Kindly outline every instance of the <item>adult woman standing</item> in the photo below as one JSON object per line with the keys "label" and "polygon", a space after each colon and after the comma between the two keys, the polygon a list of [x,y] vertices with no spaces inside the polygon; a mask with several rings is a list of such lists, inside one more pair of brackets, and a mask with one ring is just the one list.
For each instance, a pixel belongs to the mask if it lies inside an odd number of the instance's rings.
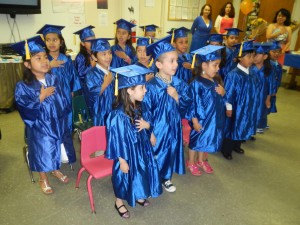
{"label": "adult woman standing", "polygon": [[281,9],[277,11],[273,21],[273,23],[268,25],[266,33],[266,37],[268,41],[280,41],[282,52],[283,53],[279,58],[278,61],[281,64],[283,64],[284,56],[283,54],[289,50],[290,44],[291,43],[292,31],[290,26],[291,22],[291,15],[289,11],[287,9],[281,8]]}
{"label": "adult woman standing", "polygon": [[201,11],[200,16],[199,16],[195,19],[191,28],[192,35],[192,41],[190,49],[190,52],[205,46],[209,37],[208,35],[210,32],[212,28],[212,22],[211,18],[212,10],[211,6],[209,4],[205,4],[201,9]]}
{"label": "adult woman standing", "polygon": [[232,28],[234,27],[234,23],[235,11],[233,4],[231,2],[227,2],[221,9],[219,14],[216,19],[214,27],[215,27],[215,29],[218,34],[226,34],[227,32],[226,28]]}

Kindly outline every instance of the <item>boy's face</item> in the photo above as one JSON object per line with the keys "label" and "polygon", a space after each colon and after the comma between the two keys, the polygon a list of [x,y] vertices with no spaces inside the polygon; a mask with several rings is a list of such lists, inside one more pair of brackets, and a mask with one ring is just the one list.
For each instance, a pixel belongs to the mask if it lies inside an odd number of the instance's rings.
{"label": "boy's face", "polygon": [[238,43],[238,36],[232,35],[228,35],[230,36],[226,37],[226,46],[230,48],[234,46],[234,45]]}
{"label": "boy's face", "polygon": [[155,38],[156,34],[156,32],[154,31],[146,31],[145,33],[145,37]]}
{"label": "boy's face", "polygon": [[253,64],[255,53],[247,53],[246,55],[240,58],[240,62],[239,62],[243,67],[248,68]]}
{"label": "boy's face", "polygon": [[149,58],[151,57],[147,56],[146,50],[146,46],[139,46],[136,48],[136,52],[137,56],[139,62],[143,64],[147,64],[149,62]]}
{"label": "boy's face", "polygon": [[270,58],[275,61],[277,61],[281,53],[281,50],[279,49],[275,50],[270,50],[269,54],[270,52]]}
{"label": "boy's face", "polygon": [[178,55],[176,51],[170,51],[172,52],[163,53],[165,54],[161,57],[161,61],[156,61],[156,65],[159,70],[159,74],[160,73],[163,75],[169,76],[173,76],[176,72],[178,65],[177,61],[178,57]]}
{"label": "boy's face", "polygon": [[97,52],[97,54],[96,61],[95,58],[93,54],[93,59],[102,67],[105,69],[108,69],[111,63],[112,59],[112,55],[111,50],[107,50],[102,52]]}
{"label": "boy's face", "polygon": [[179,54],[182,54],[187,52],[188,48],[188,38],[186,37],[180,37],[182,38],[177,38],[173,43],[173,45],[176,49]]}

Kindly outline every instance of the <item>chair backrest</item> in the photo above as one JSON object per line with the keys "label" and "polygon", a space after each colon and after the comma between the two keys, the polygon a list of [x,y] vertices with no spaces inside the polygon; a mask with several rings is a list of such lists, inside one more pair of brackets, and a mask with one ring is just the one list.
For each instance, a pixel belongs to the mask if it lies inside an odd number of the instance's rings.
{"label": "chair backrest", "polygon": [[[83,120],[86,119],[87,121],[91,121],[91,120],[88,108],[83,95],[78,95],[72,98],[72,103],[73,119],[73,123],[79,122],[80,121],[79,116],[80,113],[81,115]],[[84,118],[85,117],[87,118]]]}
{"label": "chair backrest", "polygon": [[[83,165],[85,161],[89,161],[92,160],[91,156],[93,152],[100,151],[105,151],[107,146],[106,135],[106,127],[104,126],[95,126],[86,130],[81,133],[81,162]],[[98,156],[101,157],[105,157],[103,156]]]}

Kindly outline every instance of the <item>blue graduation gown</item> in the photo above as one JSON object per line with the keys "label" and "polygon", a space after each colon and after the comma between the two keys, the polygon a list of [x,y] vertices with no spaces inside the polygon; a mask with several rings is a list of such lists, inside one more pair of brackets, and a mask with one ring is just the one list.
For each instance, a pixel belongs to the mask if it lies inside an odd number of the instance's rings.
{"label": "blue graduation gown", "polygon": [[93,66],[89,65],[87,67],[86,62],[84,55],[80,53],[78,53],[74,61],[74,65],[76,70],[77,70],[78,75],[82,88],[84,83],[85,85],[85,77],[88,72],[93,68],[91,67]]}
{"label": "blue graduation gown", "polygon": [[[106,158],[114,160],[112,172],[112,182],[115,195],[118,198],[126,200],[130,206],[134,207],[137,199],[145,199],[149,197],[158,197],[162,192],[158,166],[156,160],[154,159],[152,147],[148,136],[145,130],[139,132],[135,125],[131,123],[130,117],[124,113],[123,107],[119,106],[118,108],[110,113],[107,120],[107,143]],[[119,157],[123,158],[129,164],[129,171],[127,174],[122,172],[120,169]]]}
{"label": "blue graduation gown", "polygon": [[190,118],[197,118],[202,128],[200,132],[195,131],[193,128],[192,122],[189,123],[192,128],[190,135],[189,148],[196,151],[207,152],[215,152],[219,150],[222,144],[224,134],[225,116],[225,107],[223,97],[216,92],[215,89],[218,85],[217,81],[212,81],[208,79],[199,76],[189,85],[189,92],[192,99],[192,103],[190,109]]}
{"label": "blue graduation gown", "polygon": [[225,80],[226,75],[237,66],[237,62],[234,61],[234,60],[236,56],[236,51],[237,50],[226,47],[226,62],[224,66],[219,70],[219,73],[223,80]]}
{"label": "blue graduation gown", "polygon": [[179,105],[167,92],[167,85],[162,80],[157,77],[155,77],[146,83],[146,87],[147,91],[143,100],[143,118],[151,124],[150,133],[153,132],[156,138],[156,145],[153,147],[155,156],[159,166],[161,177],[165,179],[171,179],[173,172],[180,174],[185,174],[184,158],[182,132],[182,127],[181,118],[184,118],[187,107],[190,103],[190,99],[188,95],[188,87],[186,83],[180,79],[172,75],[172,81],[170,85],[175,88],[179,96]]}
{"label": "blue graduation gown", "polygon": [[63,143],[70,163],[74,163],[76,161],[76,157],[71,134],[68,130],[67,117],[68,112],[71,110],[67,100],[64,94],[58,79],[55,75],[46,74],[45,79],[48,87],[52,86],[55,87],[55,93],[47,98],[41,103],[39,99],[41,84],[39,81],[35,80],[30,84],[26,84],[22,81],[17,83],[15,91],[15,101],[20,115],[26,126],[26,133],[29,152],[28,156],[29,158],[30,170],[38,172],[48,172],[59,169],[61,165],[60,159],[61,153],[60,145]]}
{"label": "blue graduation gown", "polygon": [[[274,74],[273,72],[274,77],[274,81],[273,90],[274,93],[277,93],[279,88],[281,84],[282,74],[282,65],[280,63],[270,60],[272,61],[270,61],[273,68]],[[277,112],[276,103],[276,96],[271,96],[271,107],[269,111],[269,113],[275,113]]]}
{"label": "blue graduation gown", "polygon": [[135,59],[135,54],[130,47],[126,45],[125,47],[125,51],[121,46],[117,45],[113,45],[111,48],[112,54],[112,59],[111,66],[115,68],[121,67],[129,65],[129,64],[115,54],[115,51],[122,51],[126,53],[130,58],[131,60],[131,64],[133,64]]}
{"label": "blue graduation gown", "polygon": [[94,126],[104,126],[106,125],[106,121],[108,114],[112,111],[112,107],[114,99],[114,81],[107,87],[101,95],[100,96],[101,88],[101,87],[103,83],[105,74],[96,66],[90,70],[87,74],[86,78],[87,94],[88,101],[87,102],[88,105],[91,110],[91,115],[93,119],[93,122]]}
{"label": "blue graduation gown", "polygon": [[257,97],[258,96],[256,91],[259,89],[259,84],[256,77],[252,74],[251,69],[249,74],[247,74],[237,67],[227,74],[224,81],[226,93],[225,95],[226,101],[232,105],[232,117],[230,118],[226,117],[225,133],[225,137],[229,139],[236,140],[248,140],[251,136],[255,134],[256,130],[256,108],[258,104]]}
{"label": "blue graduation gown", "polygon": [[206,25],[204,21],[201,16],[198,16],[194,21],[191,28],[192,36],[192,40],[190,48],[190,52],[191,52],[207,45],[208,38],[209,38],[208,34],[209,34],[212,28],[212,21],[210,20],[208,28]]}
{"label": "blue graduation gown", "polygon": [[[59,79],[62,85],[62,88],[64,93],[67,98],[68,102],[69,105],[72,106],[72,97],[71,93],[77,91],[81,89],[80,81],[78,77],[78,75],[71,58],[65,55],[60,53],[57,59],[66,62],[61,66],[63,67],[59,67],[51,68],[51,74],[55,74]],[[68,116],[68,124],[70,132],[72,132],[72,107],[70,107],[71,110],[69,111]],[[53,61],[53,57],[50,55],[48,55],[49,61]]]}
{"label": "blue graduation gown", "polygon": [[261,88],[256,91],[258,94],[258,106],[256,110],[257,116],[257,128],[261,128],[264,129],[267,125],[267,118],[268,110],[265,103],[266,100],[268,95],[270,95],[274,94],[273,91],[273,85],[274,81],[273,80],[274,76],[272,73],[267,76],[265,76],[264,69],[264,65],[263,67],[259,69],[255,66],[254,65],[250,68],[252,72],[257,78],[260,84],[259,87]]}
{"label": "blue graduation gown", "polygon": [[192,55],[187,53],[182,54],[178,55],[178,65],[177,70],[175,74],[175,76],[176,76],[181,79],[187,83],[189,82],[192,77],[192,71],[183,67],[183,63],[186,62],[191,64],[192,62]]}

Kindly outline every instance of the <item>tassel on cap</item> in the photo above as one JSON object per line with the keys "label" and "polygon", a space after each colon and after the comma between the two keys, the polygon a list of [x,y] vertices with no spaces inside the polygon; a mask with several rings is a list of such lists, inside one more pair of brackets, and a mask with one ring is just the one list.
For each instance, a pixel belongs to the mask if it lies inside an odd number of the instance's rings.
{"label": "tassel on cap", "polygon": [[191,68],[194,69],[195,62],[196,56],[196,54],[193,55],[193,56]]}
{"label": "tassel on cap", "polygon": [[30,53],[28,43],[26,39],[25,41],[25,48],[26,60],[29,60],[30,58]]}
{"label": "tassel on cap", "polygon": [[243,46],[244,42],[242,42],[239,50],[239,54],[238,57],[241,57],[242,55]]}
{"label": "tassel on cap", "polygon": [[149,44],[148,42],[149,45],[152,44],[152,38],[149,36],[148,35],[149,39]]}
{"label": "tassel on cap", "polygon": [[76,36],[77,35],[73,34],[73,45],[76,45]]}
{"label": "tassel on cap", "polygon": [[151,67],[154,61],[154,60],[153,56],[152,58],[149,64],[148,63],[148,68]]}
{"label": "tassel on cap", "polygon": [[175,33],[174,35],[175,29],[173,29],[172,34],[171,44],[173,44],[174,40],[174,39]]}
{"label": "tassel on cap", "polygon": [[144,26],[144,37],[146,37],[146,26]]}
{"label": "tassel on cap", "polygon": [[115,81],[115,91],[114,95],[117,96],[118,96],[118,75],[116,72]]}
{"label": "tassel on cap", "polygon": [[45,42],[45,40],[43,34],[40,34],[41,39]]}

